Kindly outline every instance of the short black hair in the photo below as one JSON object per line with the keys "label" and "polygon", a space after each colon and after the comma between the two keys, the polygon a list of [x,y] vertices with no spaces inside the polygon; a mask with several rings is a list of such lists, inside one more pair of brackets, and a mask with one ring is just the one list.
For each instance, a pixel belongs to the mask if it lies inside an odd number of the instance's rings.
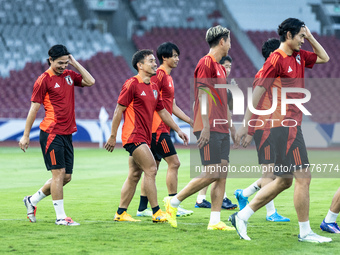
{"label": "short black hair", "polygon": [[[49,49],[48,54],[52,59],[53,61],[58,58],[66,55],[70,55],[70,54],[67,49],[64,45],[58,44],[53,46]],[[48,58],[47,60],[49,67],[51,64]]]}
{"label": "short black hair", "polygon": [[173,51],[174,49],[179,56],[180,54],[180,53],[179,49],[176,44],[169,42],[163,42],[157,49],[157,57],[161,65],[163,62],[163,57],[165,58],[169,58],[173,56]]}
{"label": "short black hair", "polygon": [[137,71],[138,72],[137,62],[138,63],[140,62],[144,63],[144,59],[145,57],[153,54],[153,51],[148,49],[143,49],[141,50],[140,50],[135,53],[134,54],[132,58],[132,65]]}
{"label": "short black hair", "polygon": [[222,38],[226,41],[228,39],[230,32],[227,28],[220,26],[222,25],[217,25],[217,26],[209,28],[206,33],[206,40],[209,45],[210,48],[217,46]]}
{"label": "short black hair", "polygon": [[278,26],[278,30],[277,30],[279,37],[280,35],[280,41],[285,43],[287,34],[288,31],[291,32],[292,38],[301,31],[301,27],[305,27],[305,23],[302,21],[298,19],[294,18],[289,18],[285,20]]}
{"label": "short black hair", "polygon": [[231,63],[232,63],[233,60],[232,60],[231,56],[228,55],[223,57],[222,58],[219,63],[222,65],[223,65],[225,61],[227,61]]}
{"label": "short black hair", "polygon": [[276,38],[270,38],[265,42],[263,43],[262,48],[262,54],[265,59],[265,60],[269,57],[270,53],[275,51],[280,45],[280,40]]}

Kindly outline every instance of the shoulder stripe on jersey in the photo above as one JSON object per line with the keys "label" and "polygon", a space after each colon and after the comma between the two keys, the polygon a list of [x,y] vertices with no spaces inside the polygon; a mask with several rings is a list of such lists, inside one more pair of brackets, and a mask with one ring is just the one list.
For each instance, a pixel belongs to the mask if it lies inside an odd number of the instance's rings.
{"label": "shoulder stripe on jersey", "polygon": [[206,57],[205,61],[205,65],[209,68],[210,68],[211,60],[210,58]]}
{"label": "shoulder stripe on jersey", "polygon": [[128,90],[130,86],[134,80],[135,79],[132,79],[128,80],[125,84],[127,90]]}
{"label": "shoulder stripe on jersey", "polygon": [[159,72],[157,77],[159,81],[161,81],[164,75],[164,73],[163,72]]}
{"label": "shoulder stripe on jersey", "polygon": [[277,62],[279,58],[279,55],[275,55],[271,60],[271,64],[275,67]]}

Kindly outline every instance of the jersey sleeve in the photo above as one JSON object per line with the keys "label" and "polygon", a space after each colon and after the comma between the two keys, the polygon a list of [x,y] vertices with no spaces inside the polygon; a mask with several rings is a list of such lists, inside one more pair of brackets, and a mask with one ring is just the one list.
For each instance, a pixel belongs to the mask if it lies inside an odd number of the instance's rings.
{"label": "jersey sleeve", "polygon": [[269,57],[265,63],[264,63],[262,72],[260,77],[256,80],[256,84],[255,85],[253,84],[254,89],[256,85],[257,86],[262,86],[267,90],[271,87],[274,81],[278,75],[279,73],[280,57],[277,55],[271,54],[275,56],[271,58],[270,59]]}
{"label": "jersey sleeve", "polygon": [[133,100],[134,96],[134,92],[136,83],[135,78],[134,78],[127,80],[124,84],[118,98],[118,104],[122,105],[123,106],[128,107],[129,105]]}
{"label": "jersey sleeve", "polygon": [[[214,86],[212,79],[214,76],[213,71],[211,65],[213,64],[206,60],[204,64],[202,63],[197,67],[196,74],[196,86],[199,87],[210,87]],[[207,60],[207,58],[205,59]]]}
{"label": "jersey sleeve", "polygon": [[71,77],[74,82],[74,86],[83,87],[82,82],[82,75],[78,73],[73,71],[74,70],[68,70],[68,73]]}
{"label": "jersey sleeve", "polygon": [[306,69],[307,68],[313,68],[313,67],[316,62],[317,58],[317,54],[316,54],[313,52],[306,51],[302,50],[300,50],[301,56],[304,61]]}
{"label": "jersey sleeve", "polygon": [[33,91],[31,99],[32,102],[34,102],[42,104],[44,100],[47,90],[47,83],[46,85],[47,74],[45,73],[38,78],[34,84]]}
{"label": "jersey sleeve", "polygon": [[[157,112],[162,110],[163,109],[164,109],[163,101],[161,96],[158,96],[158,99],[155,111]],[[160,91],[158,89],[158,95],[160,95]]]}

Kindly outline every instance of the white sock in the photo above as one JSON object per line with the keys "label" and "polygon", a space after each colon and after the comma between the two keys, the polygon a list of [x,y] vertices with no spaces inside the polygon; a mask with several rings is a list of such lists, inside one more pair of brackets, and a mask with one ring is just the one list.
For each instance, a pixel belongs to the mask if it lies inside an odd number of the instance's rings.
{"label": "white sock", "polygon": [[243,194],[244,197],[249,197],[259,190],[260,190],[259,186],[257,185],[257,181],[255,182],[245,189],[244,189],[242,194]]}
{"label": "white sock", "polygon": [[270,202],[266,204],[267,214],[267,216],[270,216],[276,212],[274,204],[274,202],[272,199]]}
{"label": "white sock", "polygon": [[42,191],[42,189],[39,190],[33,195],[32,196],[30,199],[30,201],[33,206],[36,206],[37,203],[46,197],[46,196]]}
{"label": "white sock", "polygon": [[224,194],[224,199],[227,198],[226,191]]}
{"label": "white sock", "polygon": [[170,205],[173,207],[178,208],[179,204],[180,206],[181,201],[177,199],[177,195],[173,197],[170,201]]}
{"label": "white sock", "polygon": [[198,195],[197,198],[197,203],[202,203],[204,198],[205,199],[206,199],[206,195]]}
{"label": "white sock", "polygon": [[329,210],[326,217],[325,218],[325,222],[328,223],[332,223],[336,222],[337,217],[339,213],[333,213],[333,212]]}
{"label": "white sock", "polygon": [[254,211],[248,206],[250,205],[246,205],[246,207],[244,207],[240,212],[239,211],[237,215],[241,220],[248,221],[248,220],[254,213]]}
{"label": "white sock", "polygon": [[219,223],[220,221],[220,212],[216,211],[211,211],[211,212],[210,218],[209,225],[213,225]]}
{"label": "white sock", "polygon": [[310,223],[309,220],[305,222],[299,222],[300,233],[300,237],[304,237],[312,231],[310,227]]}
{"label": "white sock", "polygon": [[65,213],[64,208],[63,199],[59,200],[53,200],[53,203],[56,214],[56,218],[59,219],[65,219],[67,217]]}

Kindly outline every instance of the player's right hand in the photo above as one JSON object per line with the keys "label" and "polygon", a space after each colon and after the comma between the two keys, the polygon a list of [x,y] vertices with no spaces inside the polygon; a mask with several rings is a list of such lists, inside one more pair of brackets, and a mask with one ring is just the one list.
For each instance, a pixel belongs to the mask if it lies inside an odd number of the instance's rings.
{"label": "player's right hand", "polygon": [[237,131],[235,136],[236,146],[239,146],[241,142],[242,146],[243,145],[245,137],[246,136],[248,131],[248,127],[247,127],[241,126],[243,127],[240,127]]}
{"label": "player's right hand", "polygon": [[19,147],[25,152],[25,149],[26,151],[29,145],[29,137],[24,136],[20,139],[19,143]]}
{"label": "player's right hand", "polygon": [[251,142],[253,138],[254,137],[248,134],[244,140],[243,144],[242,144],[245,149]]}
{"label": "player's right hand", "polygon": [[113,151],[116,144],[116,140],[115,137],[110,136],[110,137],[106,143],[104,147],[108,152],[112,152]]}
{"label": "player's right hand", "polygon": [[197,141],[197,143],[200,150],[202,148],[209,143],[210,137],[210,128],[208,128],[204,127],[201,132],[200,137]]}

